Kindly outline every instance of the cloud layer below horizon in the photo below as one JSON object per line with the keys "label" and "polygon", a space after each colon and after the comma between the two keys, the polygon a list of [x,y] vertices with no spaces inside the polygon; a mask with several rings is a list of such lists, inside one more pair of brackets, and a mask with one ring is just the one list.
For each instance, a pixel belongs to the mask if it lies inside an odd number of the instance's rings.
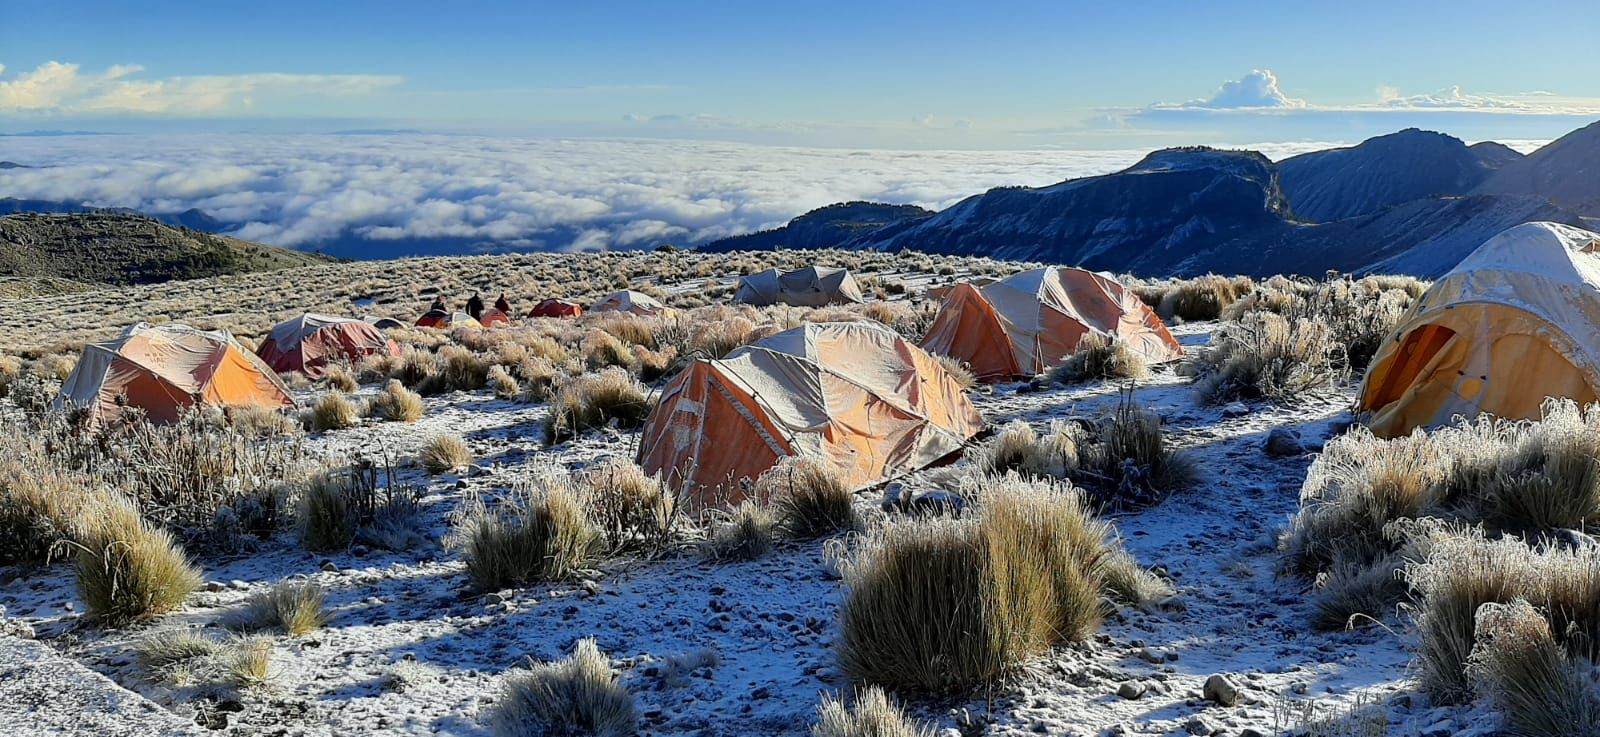
{"label": "cloud layer below horizon", "polygon": [[[0,197],[63,201],[165,214],[196,208],[235,227],[231,234],[269,244],[314,248],[342,238],[368,243],[375,255],[407,255],[421,241],[449,241],[476,250],[642,248],[662,242],[691,243],[776,226],[810,209],[841,201],[872,200],[939,208],[997,185],[1043,185],[1123,168],[1143,156],[1143,151],[896,151],[786,148],[682,141],[632,140],[560,140],[421,135],[234,135],[198,136],[76,136],[8,139],[6,158],[36,168],[0,169]],[[1275,146],[1267,151],[1275,158],[1326,144]]]}

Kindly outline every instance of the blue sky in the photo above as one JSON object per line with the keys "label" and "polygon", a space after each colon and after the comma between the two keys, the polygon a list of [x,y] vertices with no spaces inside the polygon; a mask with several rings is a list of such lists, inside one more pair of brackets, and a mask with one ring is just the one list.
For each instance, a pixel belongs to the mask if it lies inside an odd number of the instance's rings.
{"label": "blue sky", "polygon": [[1348,141],[1414,124],[1470,138],[1550,138],[1600,116],[1600,64],[1588,32],[1592,3],[1418,2],[1414,3],[1184,2],[897,3],[511,2],[31,2],[0,1],[0,132],[63,128],[138,132],[377,128],[572,136],[690,138],[783,144],[892,148],[1089,148],[1301,140]]}

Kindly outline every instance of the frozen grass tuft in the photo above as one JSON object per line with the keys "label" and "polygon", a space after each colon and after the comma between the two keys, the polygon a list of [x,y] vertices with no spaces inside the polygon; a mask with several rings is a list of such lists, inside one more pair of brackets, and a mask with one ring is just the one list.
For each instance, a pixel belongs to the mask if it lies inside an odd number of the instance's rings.
{"label": "frozen grass tuft", "polygon": [[854,507],[854,495],[838,472],[828,462],[809,456],[788,456],[760,476],[755,485],[755,498],[768,500],[776,507],[779,524],[785,532],[797,538],[812,539],[855,529],[859,523]]}
{"label": "frozen grass tuft", "polygon": [[564,441],[580,433],[603,427],[614,421],[622,428],[633,428],[642,424],[650,412],[651,406],[645,388],[624,370],[612,367],[595,374],[588,374],[571,379],[555,395],[545,430],[546,443],[555,443]]}
{"label": "frozen grass tuft", "polygon": [[570,578],[592,562],[603,546],[600,532],[591,521],[581,499],[565,469],[551,468],[537,469],[531,482],[520,485],[493,507],[479,495],[469,499],[458,513],[447,543],[464,554],[470,580],[479,590],[494,590],[508,586]]}
{"label": "frozen grass tuft", "polygon": [[361,412],[354,402],[338,391],[333,391],[322,396],[312,407],[306,421],[307,429],[318,432],[348,428],[359,424]]}
{"label": "frozen grass tuft", "polygon": [[418,460],[429,474],[436,475],[459,470],[471,464],[474,459],[472,452],[458,435],[439,435],[429,439],[420,452]]}
{"label": "frozen grass tuft", "polygon": [[636,464],[626,459],[612,458],[585,473],[582,479],[589,514],[601,530],[610,547],[615,551],[632,550],[651,552],[658,551],[670,542],[679,511],[675,496],[663,486],[658,478],[648,475]]}
{"label": "frozen grass tuft", "polygon": [[592,638],[578,641],[568,659],[510,672],[503,679],[503,692],[490,717],[491,730],[498,737],[545,737],[549,735],[581,734],[596,737],[627,737],[637,732],[634,696],[621,685],[611,664]]}
{"label": "frozen grass tuft", "polygon": [[372,416],[388,421],[411,423],[419,419],[425,414],[425,403],[420,395],[408,389],[399,380],[391,379],[382,389],[375,393],[369,401],[368,408]]}
{"label": "frozen grass tuft", "polygon": [[1144,357],[1130,348],[1127,343],[1105,334],[1088,333],[1080,340],[1077,350],[1049,373],[1050,381],[1066,384],[1113,379],[1146,379],[1151,373]]}
{"label": "frozen grass tuft", "polygon": [[773,514],[765,505],[753,500],[746,500],[733,509],[728,519],[714,524],[709,537],[702,545],[702,551],[707,557],[718,560],[752,560],[764,556],[773,547],[775,522]]}
{"label": "frozen grass tuft", "polygon": [[1570,656],[1552,632],[1550,623],[1526,600],[1519,599],[1507,604],[1484,604],[1476,613],[1475,643],[1468,672],[1475,677],[1477,689],[1498,706],[1504,716],[1507,733],[1516,737],[1581,737],[1600,734],[1600,691],[1585,674],[1586,668]]}
{"label": "frozen grass tuft", "polygon": [[811,729],[811,737],[933,737],[935,731],[929,726],[915,724],[879,687],[870,686],[857,693],[854,705],[847,707],[841,698],[826,695],[817,709],[818,721]]}
{"label": "frozen grass tuft", "polygon": [[275,627],[292,637],[298,637],[320,628],[327,621],[324,609],[324,592],[321,585],[311,581],[283,581],[252,597],[249,606],[251,621],[259,627]]}

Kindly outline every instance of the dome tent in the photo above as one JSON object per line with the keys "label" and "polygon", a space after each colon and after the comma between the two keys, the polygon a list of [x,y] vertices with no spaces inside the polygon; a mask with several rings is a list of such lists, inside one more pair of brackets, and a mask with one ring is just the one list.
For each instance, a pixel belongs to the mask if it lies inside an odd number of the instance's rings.
{"label": "dome tent", "polygon": [[858,303],[864,301],[857,282],[848,270],[840,268],[809,267],[783,273],[775,269],[741,277],[735,297],[736,302],[760,306],[780,304],[809,307],[819,307],[831,304]]}
{"label": "dome tent", "polygon": [[597,302],[590,308],[589,312],[610,312],[614,311],[625,312],[642,316],[651,316],[664,314],[669,310],[659,301],[641,292],[630,290],[624,290],[612,294]]}
{"label": "dome tent", "polygon": [[140,322],[114,340],[86,346],[57,398],[56,406],[84,409],[96,423],[115,419],[127,407],[142,408],[152,422],[169,423],[177,420],[186,408],[198,404],[218,406],[294,407],[294,398],[273,370],[224,331],[203,331],[183,325],[154,326]]}
{"label": "dome tent", "polygon": [[1022,379],[1041,374],[1076,352],[1083,338],[1093,333],[1106,335],[1127,344],[1134,352],[1157,364],[1182,357],[1182,348],[1158,316],[1132,292],[1110,277],[1081,269],[1053,266],[1027,271],[981,286],[965,283],[950,288],[922,344],[922,348],[966,361],[979,379],[988,382]]}
{"label": "dome tent", "polygon": [[428,327],[440,329],[447,329],[455,327],[483,327],[481,323],[464,312],[448,312],[441,310],[430,310],[418,319],[415,324],[416,327]]}
{"label": "dome tent", "polygon": [[255,352],[263,361],[277,372],[299,372],[312,379],[321,377],[328,362],[341,360],[353,363],[371,354],[399,355],[399,347],[374,325],[360,320],[313,314],[306,314],[276,325]]}
{"label": "dome tent", "polygon": [[1383,343],[1368,368],[1356,402],[1375,435],[1395,438],[1416,428],[1443,425],[1457,415],[1472,417],[1484,412],[1508,419],[1537,419],[1546,397],[1569,398],[1586,405],[1600,397],[1600,234],[1546,221],[1513,226],[1485,242],[1429,288],[1401,320],[1398,329]]}
{"label": "dome tent", "polygon": [[484,310],[477,321],[485,328],[501,327],[511,325],[510,317],[503,311],[497,308],[490,307]]}
{"label": "dome tent", "polygon": [[809,323],[736,350],[721,360],[696,360],[666,387],[643,428],[638,460],[646,472],[660,475],[692,505],[706,507],[739,502],[747,479],[752,481],[787,455],[804,454],[823,459],[834,467],[850,486],[857,489],[927,466],[956,451],[984,425],[981,417],[959,386],[933,358],[881,324],[864,322]]}
{"label": "dome tent", "polygon": [[544,317],[558,318],[575,317],[583,314],[583,309],[581,305],[575,302],[551,298],[543,300],[527,313],[529,318]]}

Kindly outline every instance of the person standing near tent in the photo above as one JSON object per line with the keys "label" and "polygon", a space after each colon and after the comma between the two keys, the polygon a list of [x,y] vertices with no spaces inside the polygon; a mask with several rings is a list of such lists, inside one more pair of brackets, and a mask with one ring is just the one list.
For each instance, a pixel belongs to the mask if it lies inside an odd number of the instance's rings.
{"label": "person standing near tent", "polygon": [[442,294],[437,294],[429,309],[431,311],[446,311],[447,307],[445,300]]}
{"label": "person standing near tent", "polygon": [[478,293],[474,292],[467,302],[466,307],[467,313],[475,320],[481,319],[482,313],[484,308],[484,304]]}
{"label": "person standing near tent", "polygon": [[495,309],[499,310],[507,315],[511,315],[511,307],[504,293],[502,292],[494,304]]}

